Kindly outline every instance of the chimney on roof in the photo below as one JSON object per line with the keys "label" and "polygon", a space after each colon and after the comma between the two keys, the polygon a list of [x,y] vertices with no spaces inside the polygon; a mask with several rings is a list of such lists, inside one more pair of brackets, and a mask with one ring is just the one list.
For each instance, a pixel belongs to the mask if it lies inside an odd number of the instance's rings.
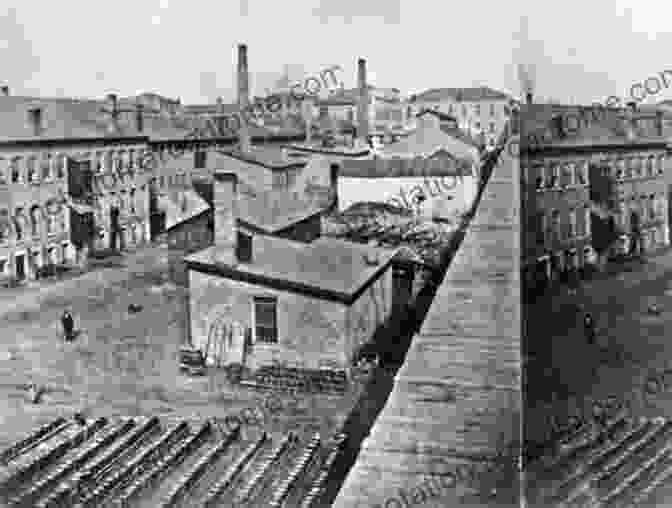
{"label": "chimney on roof", "polygon": [[358,107],[358,137],[366,143],[368,140],[369,128],[368,124],[369,116],[369,92],[367,87],[366,72],[366,60],[361,58],[358,61],[358,90],[359,94]]}
{"label": "chimney on roof", "polygon": [[113,134],[118,133],[119,129],[118,117],[119,113],[118,106],[118,98],[116,94],[111,93],[106,95],[106,99],[109,104],[110,110],[111,119],[108,125],[108,131]]}
{"label": "chimney on roof", "polygon": [[236,239],[235,254],[237,262],[248,263],[252,262],[253,252],[253,234],[238,229],[236,232]]}
{"label": "chimney on roof", "polygon": [[138,102],[136,105],[135,117],[136,129],[138,133],[142,133],[144,128],[144,106]]}
{"label": "chimney on roof", "polygon": [[526,104],[531,105],[533,102],[533,96],[532,92],[527,92],[526,95]]}
{"label": "chimney on roof", "polygon": [[5,85],[4,85],[1,87],[0,88],[2,95],[6,97],[10,95],[10,90],[9,86]]}
{"label": "chimney on roof", "polygon": [[312,143],[313,114],[312,109],[312,104],[304,100],[301,104],[302,115],[304,120],[305,126],[305,136],[306,134],[305,143]]}
{"label": "chimney on roof", "polygon": [[216,109],[217,113],[222,114],[224,113],[223,99],[220,95],[216,100]]}
{"label": "chimney on roof", "polygon": [[214,253],[216,258],[218,254],[235,252],[238,244],[237,232],[238,228],[237,224],[238,210],[238,191],[237,174],[229,172],[215,172],[213,176],[213,198],[214,220]]}
{"label": "chimney on roof", "polygon": [[28,119],[29,123],[32,128],[34,137],[40,136],[42,131],[43,125],[43,109],[39,106],[29,108],[28,113]]}
{"label": "chimney on roof", "polygon": [[238,95],[238,105],[241,116],[240,121],[241,127],[238,132],[240,149],[242,153],[250,152],[250,135],[247,123],[247,116],[249,109],[249,79],[247,53],[247,45],[243,44],[238,44],[238,51],[237,87]]}
{"label": "chimney on roof", "polygon": [[624,112],[621,116],[621,121],[624,132],[626,137],[628,141],[632,141],[636,138],[635,121],[633,114],[632,109],[626,108]]}

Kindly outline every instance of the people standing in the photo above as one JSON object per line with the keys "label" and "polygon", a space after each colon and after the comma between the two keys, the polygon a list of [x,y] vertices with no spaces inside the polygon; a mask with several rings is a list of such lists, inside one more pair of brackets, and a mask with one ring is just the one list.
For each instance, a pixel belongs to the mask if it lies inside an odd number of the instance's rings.
{"label": "people standing", "polygon": [[595,340],[595,327],[593,318],[590,313],[586,313],[584,319],[584,328],[588,344],[594,344]]}
{"label": "people standing", "polygon": [[74,337],[73,338],[74,326],[74,320],[69,310],[65,310],[61,318],[62,328],[63,326],[64,337],[66,341],[71,341]]}

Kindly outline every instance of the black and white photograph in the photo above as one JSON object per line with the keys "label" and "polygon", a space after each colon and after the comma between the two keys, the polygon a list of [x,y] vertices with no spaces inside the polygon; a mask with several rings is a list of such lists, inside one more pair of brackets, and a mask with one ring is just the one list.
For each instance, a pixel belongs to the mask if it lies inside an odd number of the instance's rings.
{"label": "black and white photograph", "polygon": [[672,330],[672,68],[664,54],[672,39],[659,6],[623,0],[451,4],[426,0],[331,0],[192,2],[169,0],[52,3],[8,0],[0,13],[0,506],[23,508],[171,507],[280,508],[611,508],[672,506],[672,347],[666,347],[666,329]]}

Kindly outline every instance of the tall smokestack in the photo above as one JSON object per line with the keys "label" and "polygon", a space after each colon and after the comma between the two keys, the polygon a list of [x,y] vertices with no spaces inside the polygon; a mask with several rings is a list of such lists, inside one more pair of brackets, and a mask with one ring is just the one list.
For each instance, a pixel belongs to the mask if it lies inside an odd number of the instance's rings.
{"label": "tall smokestack", "polygon": [[222,254],[229,256],[235,252],[237,244],[237,218],[238,214],[237,197],[237,174],[229,172],[215,172],[213,176],[213,181],[214,233],[214,245],[213,254],[217,257]]}
{"label": "tall smokestack", "polygon": [[239,138],[240,150],[243,152],[250,152],[250,135],[247,123],[247,118],[249,114],[249,76],[247,54],[247,45],[243,44],[238,44],[238,51],[237,87],[238,91],[238,105],[241,116],[240,120],[241,126],[238,134]]}
{"label": "tall smokestack", "polygon": [[369,97],[366,76],[366,60],[360,58],[358,61],[358,87],[359,91],[358,112],[358,137],[368,143],[368,138],[369,128],[368,124],[369,116],[368,118]]}

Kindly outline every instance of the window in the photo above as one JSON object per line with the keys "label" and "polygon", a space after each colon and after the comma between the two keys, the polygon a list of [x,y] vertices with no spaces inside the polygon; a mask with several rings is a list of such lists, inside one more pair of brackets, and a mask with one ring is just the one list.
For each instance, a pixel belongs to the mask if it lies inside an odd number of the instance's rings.
{"label": "window", "polygon": [[0,209],[0,243],[4,243],[8,240],[11,230],[9,215],[9,211],[6,209]]}
{"label": "window", "polygon": [[579,185],[586,185],[587,181],[588,163],[581,163],[576,165],[576,180]]}
{"label": "window", "polygon": [[617,179],[622,180],[625,176],[625,160],[623,159],[619,159],[616,163],[616,171],[615,175]]}
{"label": "window", "polygon": [[536,235],[537,233],[537,243],[543,245],[546,243],[547,223],[547,215],[543,212],[537,212],[536,218],[537,228]]}
{"label": "window", "polygon": [[67,228],[66,219],[66,210],[63,206],[59,210],[57,217],[58,221],[58,227],[61,232],[65,232]]}
{"label": "window", "polygon": [[273,181],[272,186],[275,188],[283,188],[287,186],[287,172],[277,171],[276,170],[273,174]]}
{"label": "window", "polygon": [[128,168],[130,169],[134,169],[135,167],[135,151],[131,149],[131,150],[128,151]]}
{"label": "window", "polygon": [[19,241],[23,239],[24,225],[23,210],[24,209],[20,207],[15,209],[15,217],[16,239]]}
{"label": "window", "polygon": [[162,174],[159,178],[159,187],[162,188],[164,187],[165,183],[165,178]]}
{"label": "window", "polygon": [[494,133],[495,131],[495,124],[494,122],[490,122],[489,125],[489,131],[490,133]]}
{"label": "window", "polygon": [[451,104],[450,103],[448,111],[450,115],[451,114],[454,112],[454,106],[455,105]]}
{"label": "window", "polygon": [[94,163],[96,170],[99,174],[103,172],[103,157],[102,153],[98,152],[100,153],[96,153],[95,158],[95,163]]}
{"label": "window", "polygon": [[568,186],[573,184],[573,169],[571,164],[564,164],[562,167],[562,186]]}
{"label": "window", "polygon": [[31,209],[31,232],[34,237],[40,235],[40,208],[36,206]]}
{"label": "window", "polygon": [[559,240],[561,236],[561,226],[560,213],[558,210],[554,210],[551,215],[551,219],[552,237],[555,241]]}
{"label": "window", "polygon": [[35,157],[29,157],[26,162],[27,166],[27,173],[29,182],[38,182],[38,177]]}
{"label": "window", "polygon": [[52,176],[51,166],[52,164],[52,158],[51,154],[45,154],[42,158],[40,163],[41,167],[41,175],[42,179],[46,180],[50,180]]}
{"label": "window", "polygon": [[64,155],[58,155],[55,159],[55,170],[56,178],[60,179],[64,178],[67,161],[67,157]]}
{"label": "window", "polygon": [[206,160],[207,152],[206,152],[202,150],[196,150],[194,153],[194,167],[197,169],[204,169],[206,166]]}
{"label": "window", "polygon": [[536,167],[537,171],[536,182],[536,188],[539,189],[543,189],[546,184],[546,170],[545,166],[541,165]]}
{"label": "window", "polygon": [[462,113],[462,116],[465,117],[467,116],[467,112],[466,105],[463,104],[461,109]]}
{"label": "window", "polygon": [[475,127],[478,131],[479,130],[481,129],[481,125],[480,121],[476,121],[475,123]]}
{"label": "window", "polygon": [[8,183],[7,182],[8,177],[9,179],[9,172],[10,162],[3,158],[0,158],[0,184]]}
{"label": "window", "polygon": [[578,235],[577,234],[577,214],[576,210],[570,210],[569,214],[568,235],[569,238],[573,238]]}
{"label": "window", "polygon": [[135,198],[136,189],[132,188],[131,190],[130,188],[130,212],[132,213],[136,213],[136,205],[135,201],[136,197]]}
{"label": "window", "polygon": [[656,160],[656,164],[657,174],[663,174],[664,172],[664,161],[665,157],[666,156],[662,155],[658,156]]}
{"label": "window", "polygon": [[277,322],[277,299],[270,297],[254,297],[254,313],[255,333],[256,341],[266,343],[277,343],[278,339]]}
{"label": "window", "polygon": [[125,156],[124,152],[118,152],[114,158],[113,162],[115,171],[120,172],[124,169],[123,166],[123,159]]}
{"label": "window", "polygon": [[589,206],[585,206],[584,209],[584,223],[585,235],[590,236],[591,234],[591,211]]}
{"label": "window", "polygon": [[479,116],[481,115],[481,111],[479,103],[474,106],[474,109],[475,115]]}
{"label": "window", "polygon": [[560,180],[560,166],[556,164],[557,165],[553,165],[551,177],[549,183],[548,187],[555,187],[559,186]]}
{"label": "window", "polygon": [[653,193],[649,197],[648,201],[649,211],[649,216],[650,220],[654,220],[656,217],[656,202],[655,204],[656,199]]}
{"label": "window", "polygon": [[107,172],[111,172],[113,168],[113,164],[114,152],[106,152],[104,155],[104,170]]}
{"label": "window", "polygon": [[10,161],[10,165],[11,181],[12,183],[16,183],[20,182],[21,178],[21,176],[19,168],[19,161],[16,157]]}
{"label": "window", "polygon": [[654,157],[648,157],[647,160],[647,173],[649,176],[653,176],[655,171]]}
{"label": "window", "polygon": [[490,116],[495,116],[495,104],[490,104]]}

